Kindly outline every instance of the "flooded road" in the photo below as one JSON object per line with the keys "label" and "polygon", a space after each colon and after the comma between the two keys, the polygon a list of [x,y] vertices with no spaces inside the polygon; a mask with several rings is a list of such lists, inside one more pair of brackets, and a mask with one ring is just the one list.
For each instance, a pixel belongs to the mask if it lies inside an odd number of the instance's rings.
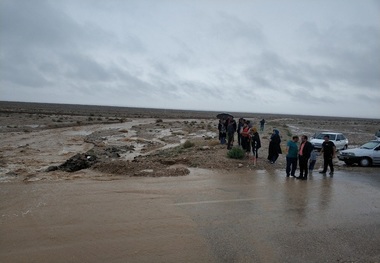
{"label": "flooded road", "polygon": [[348,262],[380,262],[380,169],[372,168],[365,172],[337,171],[334,177],[314,173],[307,182],[285,177],[283,169],[270,172],[263,170],[243,172],[239,170],[221,172],[204,170],[192,170],[191,174],[184,177],[132,178],[110,181],[100,181],[85,179],[65,182],[57,181],[29,183],[5,183],[0,185],[0,262]]}

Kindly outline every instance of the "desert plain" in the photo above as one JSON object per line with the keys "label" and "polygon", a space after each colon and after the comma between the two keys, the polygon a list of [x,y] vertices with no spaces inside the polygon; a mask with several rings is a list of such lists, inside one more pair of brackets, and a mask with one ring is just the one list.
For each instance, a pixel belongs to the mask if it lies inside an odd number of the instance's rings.
{"label": "desert plain", "polygon": [[[97,180],[109,180],[131,176],[173,176],[185,173],[187,168],[219,169],[227,171],[239,169],[284,169],[284,156],[274,165],[269,165],[266,160],[270,136],[274,128],[279,129],[282,140],[282,148],[285,149],[287,141],[294,135],[312,135],[316,132],[325,130],[345,133],[349,140],[349,148],[356,147],[374,138],[374,133],[380,128],[380,120],[369,119],[307,116],[293,116],[276,114],[232,113],[236,119],[243,117],[259,129],[259,122],[263,117],[266,121],[265,130],[260,133],[262,144],[256,166],[248,160],[235,160],[227,157],[226,145],[221,145],[218,140],[218,120],[216,116],[219,112],[186,111],[172,110],[92,106],[6,102],[0,102],[0,133],[1,137],[0,160],[0,182],[27,182],[43,180],[67,180],[83,178],[91,178]],[[48,171],[49,166],[58,166],[76,154],[94,155],[96,159],[89,168],[72,172],[59,171]],[[335,159],[338,169],[352,169]],[[187,140],[191,147],[183,146]],[[319,160],[317,169],[323,162]],[[238,146],[236,137],[234,145]]]}
{"label": "desert plain", "polygon": [[[270,218],[257,223],[257,232],[251,234],[262,236],[248,245],[237,246],[234,240],[239,240],[232,231],[228,236],[220,235],[218,231],[224,231],[225,224],[217,220],[205,223],[196,220],[203,210],[187,210],[191,215],[173,210],[173,208],[208,204],[219,205],[226,203],[230,205],[246,202],[253,205],[261,204],[262,213],[269,212],[265,217],[278,217],[277,206],[281,207],[284,201],[264,204],[268,193],[255,192],[255,196],[232,189],[227,190],[219,184],[221,180],[230,185],[240,184],[269,189],[275,186],[274,192],[284,189],[285,156],[281,155],[275,164],[270,164],[266,160],[270,136],[274,127],[280,131],[283,151],[291,136],[304,134],[310,136],[318,131],[327,130],[344,133],[349,140],[349,148],[356,147],[372,139],[376,131],[380,129],[380,120],[374,119],[231,112],[236,120],[241,117],[250,120],[256,128],[263,117],[266,121],[265,129],[260,134],[262,147],[256,165],[250,158],[239,160],[227,158],[227,148],[218,141],[217,112],[54,104],[10,102],[0,102],[0,246],[0,262],[264,262],[348,262],[380,262],[380,250],[372,243],[380,240],[379,233],[380,211],[378,195],[379,185],[365,179],[365,184],[374,186],[366,194],[372,194],[372,205],[367,210],[353,209],[359,213],[352,217],[355,221],[363,214],[371,215],[365,228],[355,226],[353,232],[369,232],[375,227],[367,241],[371,243],[369,251],[354,253],[348,248],[363,240],[353,240],[345,247],[323,254],[316,251],[309,255],[293,253],[287,257],[281,259],[282,250],[263,237],[266,232],[261,222],[274,220]],[[326,187],[325,181],[315,176],[314,181],[294,182],[299,188],[291,190],[295,194],[287,202],[294,203],[289,210],[301,215],[292,226],[298,232],[308,224],[303,222],[305,215],[305,196],[301,202],[297,198],[297,191],[306,196]],[[356,180],[358,175],[379,175],[379,167],[347,166],[335,158],[336,175],[334,183],[341,181],[346,172]],[[233,221],[234,216],[228,212],[236,207],[222,206],[217,211]],[[336,228],[323,225],[317,225],[323,237]],[[161,206],[160,200],[172,195],[176,197],[169,202],[172,206]],[[228,193],[239,192],[238,196],[218,196],[217,189]],[[339,193],[350,193],[340,184],[333,188]],[[347,198],[342,195],[335,205],[341,208]],[[240,211],[234,211],[238,224],[244,224],[244,219],[239,222]],[[351,228],[345,226],[342,236],[346,238]],[[215,193],[211,201],[199,197]],[[317,170],[321,168],[322,162],[320,156],[316,165]],[[353,194],[360,194],[361,190],[349,184],[354,188]],[[320,185],[310,185],[317,182],[325,182]],[[242,238],[246,238],[247,232],[243,231]],[[301,245],[294,240],[293,246]],[[328,205],[322,202],[321,209]],[[309,193],[304,188],[311,187]],[[326,238],[331,242],[333,236]],[[355,251],[363,246],[359,244]]]}

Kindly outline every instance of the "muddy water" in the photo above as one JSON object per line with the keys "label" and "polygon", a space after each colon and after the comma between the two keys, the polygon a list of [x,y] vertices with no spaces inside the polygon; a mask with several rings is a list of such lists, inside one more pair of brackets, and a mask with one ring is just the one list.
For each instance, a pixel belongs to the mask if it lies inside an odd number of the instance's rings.
{"label": "muddy water", "polygon": [[117,135],[106,137],[105,144],[115,144],[122,145],[127,144],[124,139],[131,139],[131,143],[136,144],[136,150],[129,155],[124,156],[125,159],[132,159],[139,154],[143,146],[136,142],[136,132],[131,128],[136,125],[153,123],[156,119],[136,119],[129,122],[116,124],[80,126],[39,131],[30,133],[5,133],[1,135],[0,146],[0,156],[3,163],[0,168],[0,183],[18,180],[22,180],[26,176],[45,176],[41,173],[48,167],[52,165],[60,165],[73,155],[86,152],[95,146],[91,143],[84,142],[85,137],[95,132],[110,130],[118,130],[127,131]]}
{"label": "muddy water", "polygon": [[[120,154],[121,160],[132,160],[137,156],[150,154],[160,150],[172,148],[184,143],[187,139],[180,135],[175,134],[176,130],[169,129],[155,128],[155,132],[150,138],[141,138],[137,137],[137,133],[132,127],[147,124],[154,124],[157,119],[149,118],[144,119],[132,119],[128,122],[112,124],[101,124],[70,127],[31,132],[29,133],[22,132],[8,133],[3,133],[0,142],[0,183],[26,180],[31,181],[56,179],[61,176],[59,172],[45,173],[46,169],[50,166],[58,166],[77,153],[83,153],[88,151],[94,147],[94,144],[85,142],[86,136],[94,134],[103,134],[94,136],[105,146],[129,146],[133,148],[133,151],[128,151]],[[204,130],[188,136],[190,137],[215,136],[215,133],[211,133]],[[173,143],[165,142],[162,138],[171,135],[179,142]],[[152,150],[143,152],[149,143],[154,143],[159,146]],[[168,122],[175,122],[179,120],[164,120]]]}
{"label": "muddy water", "polygon": [[230,172],[193,170],[189,176],[165,178],[129,178],[113,181],[77,180],[67,182],[3,183],[0,188],[0,262],[312,262],[341,261],[376,262],[380,261],[380,180],[378,170],[371,170],[367,173],[345,172],[339,171],[332,177],[313,174],[308,181],[298,181],[293,178],[286,178],[282,170],[268,172],[264,170],[245,172],[236,171]]}

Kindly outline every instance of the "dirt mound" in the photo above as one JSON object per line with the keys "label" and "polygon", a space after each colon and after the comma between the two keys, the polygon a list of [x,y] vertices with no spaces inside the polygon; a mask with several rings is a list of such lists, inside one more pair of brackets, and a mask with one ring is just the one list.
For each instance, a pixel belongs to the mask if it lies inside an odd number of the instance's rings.
{"label": "dirt mound", "polygon": [[141,176],[150,177],[173,176],[183,176],[189,174],[190,172],[188,168],[184,166],[172,165],[164,165],[159,162],[145,161],[147,162],[115,160],[117,161],[113,161],[97,163],[93,168],[94,169],[108,174],[130,176]]}
{"label": "dirt mound", "polygon": [[77,153],[79,154],[77,154],[70,158],[64,163],[58,166],[51,166],[47,169],[48,173],[49,171],[60,170],[67,172],[73,172],[88,168],[95,164],[97,160],[97,157],[93,155],[83,154]]}

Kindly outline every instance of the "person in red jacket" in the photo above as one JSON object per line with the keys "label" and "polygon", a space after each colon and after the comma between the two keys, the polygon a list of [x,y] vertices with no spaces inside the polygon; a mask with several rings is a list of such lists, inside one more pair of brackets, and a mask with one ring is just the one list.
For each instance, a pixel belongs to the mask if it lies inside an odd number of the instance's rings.
{"label": "person in red jacket", "polygon": [[248,154],[250,151],[250,128],[247,121],[245,121],[241,132],[241,141],[242,147]]}

